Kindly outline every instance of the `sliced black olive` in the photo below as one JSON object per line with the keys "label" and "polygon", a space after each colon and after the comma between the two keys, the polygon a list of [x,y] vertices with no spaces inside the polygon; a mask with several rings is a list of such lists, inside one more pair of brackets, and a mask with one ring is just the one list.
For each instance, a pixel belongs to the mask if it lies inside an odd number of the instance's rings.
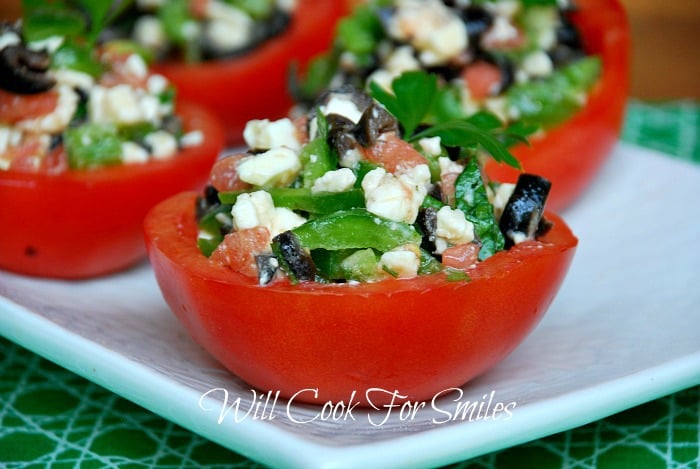
{"label": "sliced black olive", "polygon": [[49,143],[49,152],[55,150],[60,146],[63,144],[63,134],[61,133],[57,133],[59,134],[55,134],[51,135]]}
{"label": "sliced black olive", "polygon": [[355,129],[354,134],[358,142],[365,147],[369,147],[373,145],[381,134],[388,132],[398,132],[399,126],[397,119],[381,106],[373,102],[363,113]]}
{"label": "sliced black olive", "polygon": [[211,185],[207,185],[204,190],[202,195],[197,197],[196,204],[196,216],[197,220],[201,220],[201,218],[213,208],[219,206],[220,202],[218,196],[218,190]]}
{"label": "sliced black olive", "polygon": [[279,267],[279,263],[276,257],[271,254],[262,254],[255,256],[256,265],[258,270],[258,279],[259,285],[266,285],[272,281]]}
{"label": "sliced black olive", "polygon": [[433,207],[427,207],[419,211],[416,221],[418,227],[423,235],[421,244],[421,248],[431,253],[435,253],[436,249],[435,242],[437,238],[437,216],[438,210]]}
{"label": "sliced black olive", "polygon": [[544,207],[551,187],[551,182],[540,176],[528,174],[521,174],[518,179],[515,188],[504,209],[499,223],[499,227],[505,238],[507,248],[522,240],[535,238],[540,228],[544,211]]}
{"label": "sliced black olive", "polygon": [[559,19],[560,19],[559,24],[556,30],[556,40],[557,44],[566,46],[574,50],[582,50],[583,48],[581,38],[579,32],[575,26],[567,16],[561,13]]}
{"label": "sliced black olive", "polygon": [[471,5],[461,10],[460,14],[466,26],[468,36],[470,42],[477,42],[483,33],[490,28],[493,23],[493,16],[481,6]]}
{"label": "sliced black olive", "polygon": [[35,94],[49,90],[55,85],[55,81],[47,72],[50,65],[50,57],[46,51],[35,51],[28,49],[23,45],[11,45],[0,50],[0,88],[16,94]]}
{"label": "sliced black olive", "polygon": [[353,85],[346,84],[339,87],[328,90],[324,92],[318,97],[308,115],[309,121],[315,117],[317,107],[326,105],[335,97],[343,97],[351,101],[358,108],[361,113],[373,104],[373,100],[369,95]]}
{"label": "sliced black olive", "polygon": [[290,231],[286,231],[274,237],[272,241],[279,249],[279,254],[291,273],[293,280],[300,281],[314,281],[316,273],[316,267],[309,253],[304,250],[295,234]]}

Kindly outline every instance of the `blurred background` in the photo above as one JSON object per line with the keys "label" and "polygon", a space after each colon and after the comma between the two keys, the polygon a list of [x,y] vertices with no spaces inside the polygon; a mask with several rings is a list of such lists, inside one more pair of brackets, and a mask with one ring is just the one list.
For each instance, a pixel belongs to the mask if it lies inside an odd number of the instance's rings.
{"label": "blurred background", "polygon": [[700,54],[697,49],[700,44],[700,0],[621,0],[627,10],[632,33],[632,96],[644,99],[700,98]]}
{"label": "blurred background", "polygon": [[[627,9],[632,32],[633,51],[632,56],[632,96],[640,99],[653,100],[688,98],[700,99],[700,53],[697,49],[700,45],[700,0],[620,0]],[[19,0],[0,0],[0,18],[7,19],[16,18],[19,14]]]}

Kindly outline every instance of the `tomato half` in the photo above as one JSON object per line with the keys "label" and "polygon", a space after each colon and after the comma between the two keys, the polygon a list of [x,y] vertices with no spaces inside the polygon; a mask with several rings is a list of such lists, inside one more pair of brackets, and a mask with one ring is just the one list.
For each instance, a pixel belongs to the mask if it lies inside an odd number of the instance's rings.
{"label": "tomato half", "polygon": [[[564,123],[546,132],[541,138],[531,138],[531,146],[521,145],[514,148],[513,152],[527,172],[540,175],[552,181],[552,189],[548,201],[548,208],[557,212],[573,203],[590,184],[617,141],[623,120],[629,85],[629,64],[630,32],[624,8],[618,0],[577,0],[578,11],[571,19],[580,29],[587,53],[600,55],[603,63],[602,77],[592,91],[584,108]],[[507,166],[490,161],[486,166],[487,174],[494,180],[505,182],[517,181],[518,172]]]}
{"label": "tomato half", "polygon": [[178,192],[199,188],[205,183],[212,165],[223,147],[223,131],[217,120],[202,109],[189,105],[181,105],[177,113],[183,117],[185,129],[200,129],[204,134],[204,144],[184,149],[177,157],[166,160],[81,171],[68,171],[58,174],[34,174],[0,170],[0,268],[28,275],[70,279],[90,277],[110,273],[127,267],[146,257],[142,229],[146,212],[157,203]]}
{"label": "tomato half", "polygon": [[227,130],[228,144],[242,144],[242,133],[248,120],[266,118],[273,120],[284,117],[292,105],[292,98],[288,91],[288,79],[291,64],[295,62],[302,66],[311,58],[327,48],[331,42],[336,22],[349,8],[347,2],[331,0],[298,0],[289,28],[278,36],[272,38],[244,55],[227,60],[215,60],[194,64],[187,64],[180,62],[169,62],[154,64],[153,70],[168,77],[178,90],[178,96],[185,100],[198,103],[208,108],[221,119]]}
{"label": "tomato half", "polygon": [[[390,396],[377,391],[367,400],[364,395],[369,388],[381,388],[417,400],[429,399],[438,391],[459,386],[496,364],[517,346],[541,318],[554,297],[566,273],[578,241],[561,218],[547,213],[554,226],[539,242],[529,241],[490,257],[470,273],[472,281],[447,281],[443,274],[357,285],[276,283],[261,287],[253,280],[211,261],[200,253],[196,245],[197,227],[193,213],[196,193],[182,193],[156,206],[146,218],[145,230],[150,259],[165,300],[198,343],[241,379],[262,390],[278,391],[285,397],[312,403],[347,401],[355,390],[355,400],[368,404],[385,404]],[[317,398],[312,392],[305,389],[318,389]]]}

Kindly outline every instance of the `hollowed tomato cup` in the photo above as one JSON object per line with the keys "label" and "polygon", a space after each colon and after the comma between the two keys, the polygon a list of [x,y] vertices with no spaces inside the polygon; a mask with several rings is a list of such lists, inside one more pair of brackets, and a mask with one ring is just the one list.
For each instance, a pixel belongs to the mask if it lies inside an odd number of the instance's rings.
{"label": "hollowed tomato cup", "polygon": [[[530,146],[522,144],[514,148],[513,152],[527,172],[544,176],[552,182],[552,189],[548,201],[548,209],[558,211],[572,204],[590,184],[617,142],[623,120],[629,85],[629,61],[630,39],[629,27],[624,9],[618,0],[576,0],[577,11],[572,20],[580,29],[585,49],[590,54],[598,54],[602,60],[602,76],[589,95],[586,105],[572,117],[562,124],[547,131],[542,136],[530,138]],[[486,166],[487,174],[496,181],[515,182],[519,173],[510,167],[490,161]]]}
{"label": "hollowed tomato cup", "polygon": [[349,10],[349,2],[330,0],[298,0],[288,29],[241,56],[190,64],[173,61],[153,64],[153,70],[166,76],[178,89],[178,96],[185,100],[198,103],[213,112],[225,125],[228,145],[242,144],[242,133],[248,120],[267,118],[272,120],[284,117],[294,103],[288,89],[288,80],[291,64],[296,63],[302,68],[313,57],[329,47],[337,20]]}
{"label": "hollowed tomato cup", "polygon": [[204,136],[203,144],[183,149],[176,157],[139,164],[129,164],[97,169],[69,171],[58,174],[32,174],[0,170],[0,268],[27,275],[68,279],[88,278],[114,272],[128,267],[145,258],[146,252],[143,240],[143,220],[149,209],[159,202],[179,192],[200,188],[206,181],[213,163],[223,148],[223,131],[218,121],[207,112],[197,107],[182,104],[177,108],[186,130],[200,129]]}
{"label": "hollowed tomato cup", "polygon": [[471,281],[448,281],[443,274],[355,285],[278,282],[264,286],[202,256],[196,245],[197,225],[194,216],[195,193],[182,193],[156,206],[146,218],[145,229],[149,257],[165,300],[196,342],[236,375],[261,392],[272,391],[295,401],[319,404],[352,400],[367,405],[387,404],[395,390],[403,399],[427,400],[440,391],[460,386],[498,363],[520,343],[542,317],[552,301],[568,269],[578,241],[561,218],[547,214],[554,227],[536,242],[528,241],[490,257],[470,273]]}

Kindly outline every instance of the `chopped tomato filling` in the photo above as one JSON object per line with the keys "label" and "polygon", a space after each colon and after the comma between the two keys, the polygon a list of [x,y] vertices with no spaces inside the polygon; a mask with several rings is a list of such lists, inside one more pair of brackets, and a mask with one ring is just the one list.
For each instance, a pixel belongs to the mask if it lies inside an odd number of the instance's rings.
{"label": "chopped tomato filling", "polygon": [[49,91],[42,93],[27,95],[21,95],[5,91],[0,88],[0,122],[7,124],[14,124],[23,120],[32,119],[46,115],[54,111],[58,102],[58,93],[54,90]]}
{"label": "chopped tomato filling", "polygon": [[373,146],[364,149],[363,153],[365,160],[382,165],[388,172],[395,173],[400,170],[406,170],[427,162],[425,158],[409,143],[402,139],[394,132],[382,134]]}
{"label": "chopped tomato filling", "polygon": [[270,231],[265,227],[260,226],[252,228],[234,231],[226,235],[223,241],[212,254],[210,258],[213,262],[224,265],[247,276],[253,277],[257,277],[258,271],[256,260],[257,255],[269,250],[270,240]]}

